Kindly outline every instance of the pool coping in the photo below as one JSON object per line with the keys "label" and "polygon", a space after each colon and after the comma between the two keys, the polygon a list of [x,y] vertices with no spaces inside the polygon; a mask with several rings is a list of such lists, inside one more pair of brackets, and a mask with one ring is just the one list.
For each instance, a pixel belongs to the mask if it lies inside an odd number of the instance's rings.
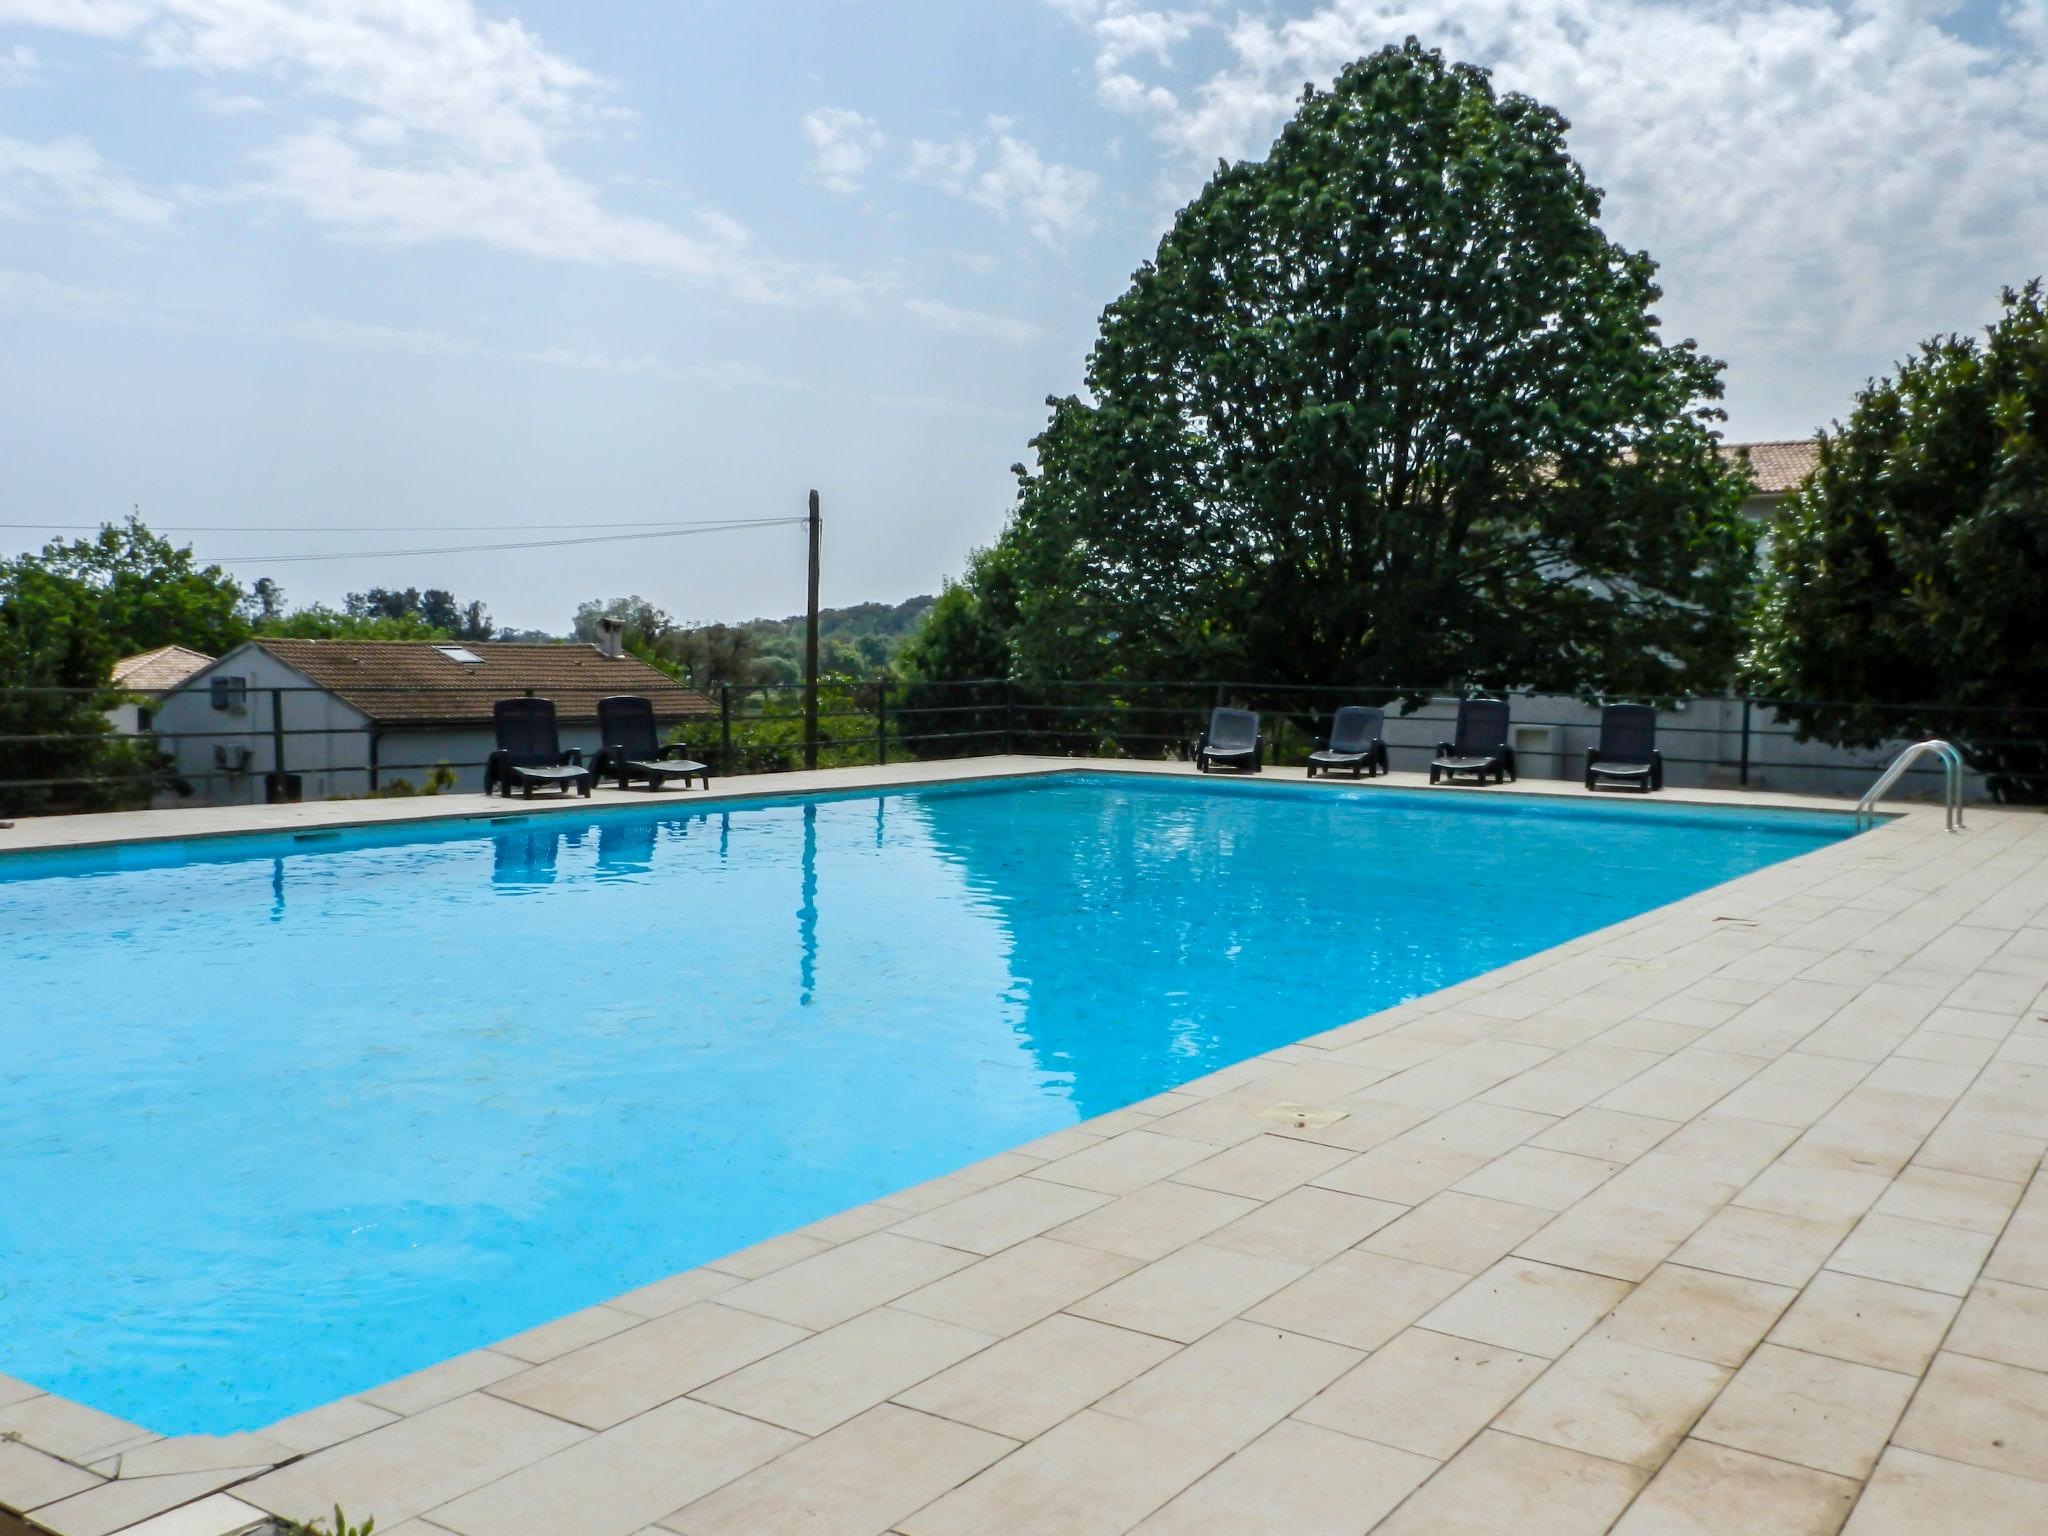
{"label": "pool coping", "polygon": [[[1679,922],[1698,926],[1697,908],[1728,908],[1738,923],[1760,922],[1775,904],[1762,898],[1795,881],[1801,891],[1850,878],[1852,871],[1962,860],[1977,852],[1993,859],[2016,842],[2048,847],[2048,821],[2025,813],[1972,809],[1972,833],[1944,834],[1933,811],[1909,806],[1874,833],[1796,856],[1362,1020],[1318,1033],[1072,1129],[754,1246],[383,1386],[361,1391],[249,1435],[161,1437],[46,1393],[22,1397],[22,1388],[0,1377],[0,1419],[26,1402],[40,1402],[45,1428],[17,1431],[11,1455],[38,1457],[34,1470],[48,1488],[83,1477],[115,1476],[30,1505],[55,1530],[148,1532],[159,1509],[180,1513],[179,1536],[221,1536],[263,1518],[262,1505],[291,1497],[289,1470],[355,1439],[470,1400],[511,1406],[504,1382],[599,1341],[586,1340],[538,1360],[527,1358],[555,1346],[530,1342],[552,1333],[555,1343],[623,1317],[619,1333],[710,1304],[710,1298],[766,1278],[795,1262],[833,1252],[861,1238],[952,1207],[963,1199],[1041,1172],[1056,1161],[1200,1108],[1204,1101],[1233,1102],[1256,1083],[1316,1066],[1327,1073],[1334,1052],[1435,1020],[1438,1027],[1540,973]],[[732,781],[710,794],[674,795],[659,802],[680,810],[710,803],[775,799],[817,791],[855,791],[1017,777],[1033,773],[1190,773],[1185,766],[1070,759],[989,758],[954,764],[899,765]],[[126,818],[206,818],[210,825],[137,836],[108,836],[107,817],[41,819],[16,829],[48,829],[34,851],[298,830],[313,826],[378,826],[450,818],[447,804],[379,801],[404,813],[364,817],[365,801],[304,807],[238,807],[230,818],[208,811],[111,813]],[[1843,801],[1723,791],[1668,791],[1651,802],[1843,812]],[[1571,803],[1589,797],[1552,781],[1484,789],[1441,789],[1457,795],[1535,795]],[[519,801],[519,812],[648,805],[653,796],[613,794],[591,800]],[[1262,1126],[1253,1134],[1315,1145],[1339,1145],[1311,1129]],[[1711,939],[1737,957],[1745,952],[1749,926],[1696,935],[1691,944]],[[135,1501],[135,1523],[109,1524],[108,1506],[121,1497]],[[507,814],[503,800],[455,810],[462,820]],[[1364,784],[1418,789],[1421,776],[1396,774]],[[394,1526],[426,1535],[442,1528],[402,1514]],[[80,837],[55,837],[58,822],[98,824],[77,827]],[[0,1479],[0,1508],[15,1508],[8,1498],[14,1473]],[[718,1311],[744,1319],[758,1315],[731,1307],[730,1301]],[[1144,1110],[1158,1100],[1178,1100],[1163,1113]],[[1305,793],[1329,781],[1291,780]],[[1627,804],[1644,797],[1602,795],[1599,799]],[[582,1436],[591,1426],[555,1419]],[[266,1474],[283,1481],[267,1488],[255,1486]],[[367,1505],[358,1515],[377,1515],[383,1528],[385,1516]],[[1767,986],[1757,1002],[1764,1003],[1780,988]],[[1510,1033],[1513,1021],[1502,1019],[1496,1033]],[[1269,773],[1267,782],[1290,782]]]}

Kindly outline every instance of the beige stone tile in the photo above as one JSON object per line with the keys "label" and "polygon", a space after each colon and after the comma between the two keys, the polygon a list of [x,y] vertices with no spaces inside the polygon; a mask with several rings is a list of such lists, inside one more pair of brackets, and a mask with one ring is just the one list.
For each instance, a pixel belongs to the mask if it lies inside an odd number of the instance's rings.
{"label": "beige stone tile", "polygon": [[2048,1138],[1986,1128],[1954,1114],[1930,1136],[1913,1157],[1912,1164],[2025,1184],[2039,1167]]}
{"label": "beige stone tile", "polygon": [[1012,1451],[1016,1442],[970,1427],[884,1403],[661,1519],[660,1527],[689,1536],[876,1536]]}
{"label": "beige stone tile", "polygon": [[2037,1529],[2041,1514],[2043,1492],[2037,1482],[1895,1447],[1888,1448],[1843,1531],[1845,1536],[2015,1536]]}
{"label": "beige stone tile", "polygon": [[31,1398],[44,1395],[42,1389],[13,1377],[0,1374],[0,1407],[8,1407]]}
{"label": "beige stone tile", "polygon": [[1309,1400],[1359,1361],[1358,1350],[1266,1325],[1236,1319],[1184,1349],[1097,1403],[1099,1412],[1142,1422],[1227,1451],[1240,1448]]}
{"label": "beige stone tile", "polygon": [[1322,1263],[1351,1247],[1410,1210],[1406,1206],[1314,1187],[1296,1188],[1208,1235],[1210,1245],[1309,1266]]}
{"label": "beige stone tile", "polygon": [[216,1493],[126,1528],[121,1536],[224,1536],[251,1528],[266,1520],[265,1513],[227,1493]]}
{"label": "beige stone tile", "polygon": [[1182,1342],[1191,1342],[1301,1276],[1303,1267],[1297,1264],[1196,1244],[1175,1251],[1077,1302],[1067,1309],[1076,1315]]}
{"label": "beige stone tile", "polygon": [[1531,1139],[1529,1146],[1613,1162],[1630,1162],[1657,1146],[1682,1124],[1678,1121],[1630,1114],[1613,1110],[1591,1107],[1579,1110]]}
{"label": "beige stone tile", "polygon": [[1412,1141],[1408,1133],[1362,1154],[1313,1180],[1319,1187],[1408,1205],[1419,1204],[1492,1160],[1490,1154],[1454,1147]]}
{"label": "beige stone tile", "polygon": [[251,1469],[202,1471],[107,1482],[35,1510],[36,1524],[60,1536],[106,1536],[208,1495],[247,1475]]}
{"label": "beige stone tile", "polygon": [[566,1315],[518,1334],[491,1346],[493,1352],[532,1364],[540,1363],[638,1324],[643,1318],[609,1306],[599,1305]]}
{"label": "beige stone tile", "polygon": [[707,1302],[661,1317],[566,1354],[486,1389],[493,1398],[523,1405],[593,1429],[605,1429],[692,1390],[806,1337],[804,1330],[779,1321]]}
{"label": "beige stone tile", "polygon": [[1522,1257],[1634,1281],[1644,1278],[1741,1189],[1739,1178],[1722,1167],[1652,1152],[1641,1158],[1580,1203],[1561,1214],[1515,1250]]}
{"label": "beige stone tile", "polygon": [[2001,1232],[2022,1191],[2022,1184],[1941,1170],[1909,1167],[1898,1176],[1873,1208],[1880,1214],[1910,1218],[1997,1236]]}
{"label": "beige stone tile", "polygon": [[382,1525],[394,1525],[519,1470],[587,1437],[587,1430],[484,1394],[470,1394],[341,1443],[235,1489],[237,1497],[277,1514],[300,1519],[337,1505],[370,1514]]}
{"label": "beige stone tile", "polygon": [[1367,1251],[1475,1275],[1499,1259],[1550,1219],[1551,1213],[1527,1206],[1448,1191],[1438,1194],[1372,1235],[1360,1245]]}
{"label": "beige stone tile", "polygon": [[265,1437],[287,1445],[301,1454],[307,1454],[395,1422],[397,1416],[352,1398],[344,1398],[281,1420],[260,1431]]}
{"label": "beige stone tile", "polygon": [[1954,1034],[1923,1028],[1917,1031],[1895,1049],[1894,1055],[1898,1057],[1980,1067],[1990,1060],[1999,1045],[1993,1040]]}
{"label": "beige stone tile", "polygon": [[701,1497],[802,1443],[801,1436],[684,1398],[662,1406],[515,1471],[510,1475],[432,1510],[433,1525],[470,1536],[628,1536],[679,1507]]}
{"label": "beige stone tile", "polygon": [[1051,1237],[1147,1261],[1160,1258],[1257,1209],[1256,1201],[1163,1181],[1113,1201],[1050,1231]]}
{"label": "beige stone tile", "polygon": [[1260,1131],[1345,1149],[1355,1153],[1370,1150],[1398,1137],[1431,1117],[1431,1110],[1413,1106],[1367,1100],[1352,1095],[1333,1107],[1345,1111],[1344,1118],[1323,1126],[1298,1129],[1285,1125],[1260,1124]]}
{"label": "beige stone tile", "polygon": [[[1983,1271],[1985,1278],[1998,1279],[2048,1289],[2048,1207],[2032,1208],[2033,1202],[2024,1200],[1998,1241]],[[2038,1191],[2045,1187],[2037,1174],[2033,1188]]]}
{"label": "beige stone tile", "polygon": [[1829,1269],[1960,1296],[1968,1291],[1992,1246],[1992,1238],[1985,1234],[1910,1219],[1873,1213],[1863,1219],[1827,1262]]}
{"label": "beige stone tile", "polygon": [[974,1263],[971,1253],[887,1231],[864,1236],[721,1294],[718,1305],[760,1314],[811,1329],[827,1328]]}
{"label": "beige stone tile", "polygon": [[1348,1160],[1350,1155],[1343,1149],[1268,1134],[1242,1142],[1172,1175],[1175,1181],[1256,1200],[1271,1200]]}
{"label": "beige stone tile", "polygon": [[896,1524],[904,1536],[1119,1536],[1216,1465],[1223,1453],[1214,1447],[1141,1422],[1084,1410],[965,1484]]}
{"label": "beige stone tile", "polygon": [[849,1208],[796,1229],[799,1234],[816,1238],[832,1245],[840,1244],[896,1224],[905,1218],[900,1210],[874,1203]]}
{"label": "beige stone tile", "polygon": [[1493,1431],[1482,1433],[1380,1525],[1373,1528],[1373,1536],[1549,1536],[1600,1536],[1648,1478],[1640,1469],[1551,1445]]}
{"label": "beige stone tile", "polygon": [[1971,1290],[1943,1347],[1959,1353],[2048,1373],[2048,1290],[1982,1278]]}
{"label": "beige stone tile", "polygon": [[1623,1167],[1622,1163],[1524,1145],[1511,1150],[1452,1186],[1459,1193],[1513,1202],[1551,1212],[1562,1211],[1589,1194]]}
{"label": "beige stone tile", "polygon": [[1374,1350],[1462,1286],[1468,1278],[1461,1273],[1354,1250],[1338,1255],[1247,1313],[1247,1319],[1361,1349]]}
{"label": "beige stone tile", "polygon": [[2012,1032],[2016,1021],[2011,1014],[1960,1007],[1941,1006],[1935,1009],[1926,1019],[1923,1028],[1927,1030],[2001,1042]]}
{"label": "beige stone tile", "polygon": [[1340,1433],[1293,1421],[1282,1422],[1135,1527],[1136,1536],[1216,1536],[1220,1532],[1274,1531],[1300,1534],[1364,1531],[1437,1469],[1435,1461],[1392,1448],[1355,1441]]}
{"label": "beige stone tile", "polygon": [[1642,1016],[1611,1027],[1597,1037],[1598,1043],[1660,1054],[1670,1054],[1682,1049],[1707,1032],[1704,1026],[1670,1022],[1647,1016]]}
{"label": "beige stone tile", "polygon": [[1174,1354],[1178,1347],[1169,1341],[1058,1313],[896,1396],[903,1405],[1020,1440],[1033,1438]]}
{"label": "beige stone tile", "polygon": [[1082,1151],[1041,1166],[1033,1178],[1114,1196],[1127,1194],[1208,1158],[1215,1151],[1213,1145],[1147,1129],[1127,1132]]}
{"label": "beige stone tile", "polygon": [[1772,1211],[1835,1224],[1853,1223],[1876,1204],[1893,1182],[1886,1175],[1780,1162],[1760,1173],[1732,1202],[1744,1208]]}
{"label": "beige stone tile", "polygon": [[[808,1435],[818,1435],[994,1343],[994,1336],[884,1306],[814,1335],[694,1390],[695,1399]],[[688,1501],[679,1497],[657,1514]]]}
{"label": "beige stone tile", "polygon": [[1848,1477],[1867,1477],[1916,1384],[1913,1377],[1765,1343],[1754,1353],[1705,1414],[1694,1432],[1698,1438]]}
{"label": "beige stone tile", "polygon": [[[1070,1127],[1033,1140],[1012,1149],[1015,1154],[1043,1162],[1071,1155],[1096,1144],[1117,1132],[1113,1130],[1096,1130],[1092,1121],[1088,1127]],[[1147,1122],[1157,1116],[1144,1116]]]}
{"label": "beige stone tile", "polygon": [[891,1230],[891,1235],[985,1255],[997,1252],[1070,1221],[1107,1204],[1107,1196],[1031,1177],[1010,1180],[965,1196],[953,1202],[910,1218]]}
{"label": "beige stone tile", "polygon": [[1628,1293],[1629,1286],[1610,1278],[1517,1258],[1501,1260],[1421,1318],[1423,1327],[1554,1359],[1591,1328]]}
{"label": "beige stone tile", "polygon": [[512,1376],[527,1367],[525,1361],[486,1349],[469,1352],[357,1394],[364,1402],[400,1415],[409,1415]]}
{"label": "beige stone tile", "polygon": [[1834,1536],[1856,1500],[1859,1485],[1853,1480],[1698,1440],[1685,1441],[1613,1528],[1613,1536],[1800,1536]]}
{"label": "beige stone tile", "polygon": [[2048,1481],[2048,1374],[1943,1350],[1938,1354],[1893,1437],[1900,1446],[2010,1474]]}
{"label": "beige stone tile", "polygon": [[1299,1409],[1295,1418],[1440,1460],[1448,1460],[1548,1366],[1548,1360],[1420,1328],[1408,1328]]}
{"label": "beige stone tile", "polygon": [[1815,1276],[1770,1336],[1772,1343],[1916,1376],[1925,1371],[1958,1308],[1956,1297],[1825,1270]]}
{"label": "beige stone tile", "polygon": [[[1033,1171],[1043,1164],[1044,1158],[1009,1152],[880,1198],[876,1203],[909,1214],[918,1214],[936,1209],[975,1192]],[[1071,1131],[1063,1134],[1074,1137],[1077,1145],[1096,1144],[1102,1139]]]}
{"label": "beige stone tile", "polygon": [[645,1318],[659,1317],[731,1289],[743,1283],[735,1277],[704,1269],[697,1269],[670,1276],[610,1299],[605,1305]]}
{"label": "beige stone tile", "polygon": [[1801,1286],[1817,1272],[1849,1229],[1846,1222],[1828,1222],[1732,1206],[1716,1214],[1671,1255],[1674,1263],[1786,1286]]}
{"label": "beige stone tile", "polygon": [[1721,1165],[1753,1178],[1789,1147],[1800,1133],[1794,1128],[1753,1120],[1743,1120],[1715,1113],[1705,1115],[1676,1131],[1658,1147],[1661,1154]]}
{"label": "beige stone tile", "polygon": [[801,1231],[790,1231],[772,1237],[709,1262],[705,1267],[743,1279],[754,1279],[821,1252],[833,1245],[823,1239]]}
{"label": "beige stone tile", "polygon": [[81,1464],[93,1461],[114,1449],[142,1441],[149,1434],[139,1426],[59,1396],[43,1393],[0,1408],[0,1437],[16,1439],[36,1449]]}
{"label": "beige stone tile", "polygon": [[1653,1471],[1662,1464],[1731,1374],[1728,1367],[1608,1340],[1587,1337],[1574,1345],[1493,1423],[1496,1428]]}
{"label": "beige stone tile", "polygon": [[1424,1145],[1438,1145],[1481,1154],[1491,1158],[1500,1156],[1558,1124],[1559,1116],[1492,1103],[1474,1102],[1457,1105],[1438,1114],[1404,1134],[1404,1140]]}
{"label": "beige stone tile", "polygon": [[189,1435],[153,1440],[93,1465],[90,1469],[106,1476],[133,1477],[160,1476],[189,1472],[273,1466],[296,1458],[296,1449],[278,1440],[257,1433],[237,1433],[223,1436]]}
{"label": "beige stone tile", "polygon": [[1594,1330],[1594,1338],[1638,1346],[1730,1367],[1739,1365],[1799,1293],[1794,1289],[1667,1262],[1651,1274]]}
{"label": "beige stone tile", "polygon": [[900,1298],[894,1306],[997,1337],[1014,1333],[1140,1268],[1139,1260],[1097,1249],[1047,1238],[1033,1238]]}
{"label": "beige stone tile", "polygon": [[0,1440],[0,1504],[16,1510],[27,1510],[68,1497],[99,1485],[101,1478],[57,1458],[17,1442]]}

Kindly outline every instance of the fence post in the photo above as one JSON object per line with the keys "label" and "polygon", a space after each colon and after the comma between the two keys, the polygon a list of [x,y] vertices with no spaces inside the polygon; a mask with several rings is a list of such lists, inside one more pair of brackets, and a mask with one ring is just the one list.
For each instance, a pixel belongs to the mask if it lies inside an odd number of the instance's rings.
{"label": "fence post", "polygon": [[878,765],[887,766],[887,718],[888,684],[885,679],[879,686],[877,705],[877,725],[876,740]]}
{"label": "fence post", "polygon": [[1003,713],[1002,740],[1002,750],[1004,755],[1011,755],[1013,751],[1014,711],[1013,689],[1010,680],[1006,679],[1002,683],[1001,706]]}
{"label": "fence post", "polygon": [[281,789],[284,775],[286,771],[284,730],[282,718],[282,703],[283,689],[279,687],[271,689],[273,753],[273,772]]}
{"label": "fence post", "polygon": [[1742,716],[1740,750],[1739,782],[1742,787],[1747,787],[1750,781],[1750,756],[1752,700],[1746,696],[1742,699]]}
{"label": "fence post", "polygon": [[720,776],[731,776],[731,687],[729,682],[720,682],[721,743],[720,756]]}

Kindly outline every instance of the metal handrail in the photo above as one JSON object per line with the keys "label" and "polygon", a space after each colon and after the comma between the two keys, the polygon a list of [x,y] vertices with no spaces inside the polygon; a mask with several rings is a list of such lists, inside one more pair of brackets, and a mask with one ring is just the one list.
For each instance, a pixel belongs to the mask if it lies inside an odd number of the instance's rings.
{"label": "metal handrail", "polygon": [[1930,739],[1913,744],[1902,751],[1872,787],[1858,802],[1855,813],[1858,830],[1875,823],[1875,805],[1881,798],[1921,756],[1932,752],[1942,760],[1944,771],[1945,824],[1948,831],[1963,830],[1962,777],[1965,763],[1959,750],[1947,740]]}

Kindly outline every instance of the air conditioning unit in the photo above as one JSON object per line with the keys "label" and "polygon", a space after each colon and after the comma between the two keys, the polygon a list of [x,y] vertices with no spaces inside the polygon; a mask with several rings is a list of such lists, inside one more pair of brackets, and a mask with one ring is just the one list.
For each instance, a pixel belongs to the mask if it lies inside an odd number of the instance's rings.
{"label": "air conditioning unit", "polygon": [[214,748],[214,758],[216,767],[229,773],[247,772],[252,756],[252,749],[246,745],[217,744]]}

